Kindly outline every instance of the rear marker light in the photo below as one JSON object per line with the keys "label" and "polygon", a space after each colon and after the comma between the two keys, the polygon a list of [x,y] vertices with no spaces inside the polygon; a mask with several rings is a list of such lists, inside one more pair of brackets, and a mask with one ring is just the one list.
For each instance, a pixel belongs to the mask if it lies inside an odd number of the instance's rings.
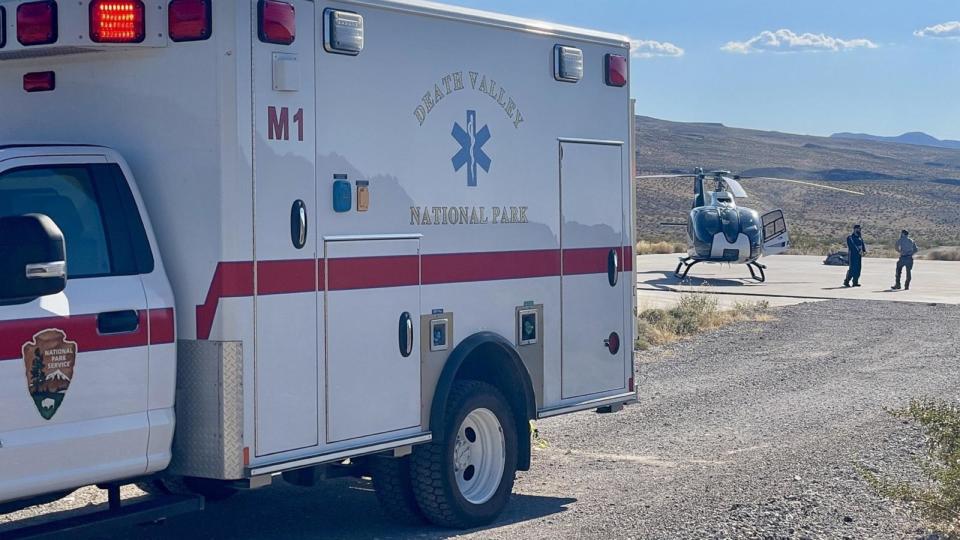
{"label": "rear marker light", "polygon": [[619,333],[613,332],[605,342],[605,343],[610,354],[615,355],[619,352],[620,348],[620,338]]}
{"label": "rear marker light", "polygon": [[138,43],[143,41],[145,36],[144,5],[140,0],[96,0],[90,3],[90,37],[93,42],[100,43]]}
{"label": "rear marker light", "polygon": [[51,71],[45,72],[26,73],[23,78],[23,87],[26,92],[30,93],[51,91],[55,89],[55,80],[56,82],[55,72]]}
{"label": "rear marker light", "polygon": [[295,9],[293,5],[279,0],[260,0],[258,8],[259,14],[259,37],[262,42],[274,44],[289,45],[295,41],[296,31]]}
{"label": "rear marker light", "polygon": [[58,40],[58,28],[57,5],[54,0],[47,0],[21,4],[17,9],[17,37],[20,44],[26,46],[52,44]]}
{"label": "rear marker light", "polygon": [[176,42],[199,41],[209,39],[212,34],[212,23],[211,0],[172,0],[168,7],[168,32],[171,39]]}
{"label": "rear marker light", "polygon": [[620,55],[608,54],[606,57],[606,83],[608,86],[621,87],[626,86],[628,79],[628,63],[626,57]]}

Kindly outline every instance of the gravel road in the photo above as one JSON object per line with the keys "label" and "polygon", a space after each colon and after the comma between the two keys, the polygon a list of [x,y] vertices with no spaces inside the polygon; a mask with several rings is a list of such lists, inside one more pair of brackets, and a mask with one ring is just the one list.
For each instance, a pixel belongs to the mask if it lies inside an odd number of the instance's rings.
{"label": "gravel road", "polygon": [[[641,391],[640,403],[614,415],[581,414],[542,421],[538,428],[550,447],[536,451],[533,471],[519,475],[515,495],[502,520],[491,528],[462,534],[465,539],[622,538],[648,539],[675,538],[924,538],[924,529],[904,507],[874,496],[855,470],[855,463],[905,478],[918,478],[913,459],[922,452],[917,430],[886,415],[884,407],[899,407],[912,397],[935,396],[957,400],[960,383],[960,307],[880,302],[833,301],[779,308],[773,322],[732,326],[664,349],[643,353],[637,367]],[[450,538],[460,534],[445,530],[399,528],[383,517],[368,483],[338,480],[310,490],[281,485],[237,496],[200,513],[137,529],[102,529],[93,538],[134,537],[152,539],[225,538]],[[57,507],[89,504],[98,493],[87,489]]]}

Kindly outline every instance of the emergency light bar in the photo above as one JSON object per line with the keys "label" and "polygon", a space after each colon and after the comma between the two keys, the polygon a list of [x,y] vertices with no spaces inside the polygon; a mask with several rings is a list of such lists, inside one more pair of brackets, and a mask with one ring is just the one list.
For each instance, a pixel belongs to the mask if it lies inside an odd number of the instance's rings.
{"label": "emergency light bar", "polygon": [[293,5],[279,0],[260,0],[258,7],[259,17],[259,36],[261,41],[265,43],[284,45],[290,45],[295,41],[296,33],[296,24],[295,9]]}
{"label": "emergency light bar", "polygon": [[556,45],[554,51],[554,76],[557,81],[576,83],[582,79],[584,71],[584,62],[583,51],[578,48],[560,45]]}
{"label": "emergency light bar", "polygon": [[170,39],[175,42],[198,41],[205,40],[211,37],[212,31],[212,25],[211,0],[172,0],[168,7],[168,31]]}
{"label": "emergency light bar", "polygon": [[[0,59],[13,58],[49,57],[64,54],[103,51],[115,48],[140,47],[158,48],[171,46],[171,33],[188,40],[205,39],[210,35],[211,19],[209,12],[211,0],[23,0],[11,2],[2,0],[0,8]],[[191,17],[182,15],[192,7]],[[168,29],[168,12],[171,24]]]}
{"label": "emergency light bar", "polygon": [[94,0],[90,5],[90,40],[96,43],[137,43],[142,42],[145,36],[144,4],[139,0]]}
{"label": "emergency light bar", "polygon": [[606,83],[608,86],[621,87],[626,86],[628,79],[628,62],[625,56],[612,54],[606,54]]}
{"label": "emergency light bar", "polygon": [[364,20],[361,14],[346,11],[327,9],[324,18],[324,47],[328,52],[355,56],[362,52],[364,44]]}
{"label": "emergency light bar", "polygon": [[56,43],[58,36],[58,18],[57,5],[54,0],[45,0],[21,4],[17,9],[16,19],[17,25],[17,36],[19,43],[25,46],[42,45]]}

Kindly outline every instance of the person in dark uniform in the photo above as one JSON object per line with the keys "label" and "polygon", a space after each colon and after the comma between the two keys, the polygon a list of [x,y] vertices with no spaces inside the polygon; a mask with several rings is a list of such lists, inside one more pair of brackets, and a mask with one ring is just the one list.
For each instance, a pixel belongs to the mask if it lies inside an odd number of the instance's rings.
{"label": "person in dark uniform", "polygon": [[918,250],[916,243],[909,237],[909,231],[903,230],[900,237],[897,242],[896,249],[900,256],[896,268],[896,282],[892,289],[897,290],[901,289],[901,278],[904,267],[906,270],[906,279],[904,289],[909,291],[912,277],[912,271],[914,264],[914,256]]}
{"label": "person in dark uniform", "polygon": [[860,287],[859,281],[862,269],[862,259],[867,251],[862,235],[861,226],[858,224],[853,227],[853,233],[847,237],[847,244],[850,262],[848,271],[843,284],[844,287],[850,287],[852,282],[852,287]]}

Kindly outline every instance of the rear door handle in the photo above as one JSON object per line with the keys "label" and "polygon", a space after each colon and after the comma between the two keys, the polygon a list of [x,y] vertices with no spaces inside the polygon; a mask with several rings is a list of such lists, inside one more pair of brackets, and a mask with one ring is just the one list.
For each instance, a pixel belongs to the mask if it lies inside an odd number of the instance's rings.
{"label": "rear door handle", "polygon": [[608,268],[608,282],[611,287],[616,287],[619,277],[620,265],[618,249],[614,248],[609,251],[607,264]]}
{"label": "rear door handle", "polygon": [[414,332],[412,316],[408,311],[400,315],[398,332],[399,344],[399,349],[401,354],[404,358],[408,357],[412,354],[414,342]]}
{"label": "rear door handle", "polygon": [[129,333],[136,332],[139,328],[139,315],[137,311],[131,310],[126,311],[108,312],[99,314],[97,320],[98,333],[102,335],[107,335]]}

